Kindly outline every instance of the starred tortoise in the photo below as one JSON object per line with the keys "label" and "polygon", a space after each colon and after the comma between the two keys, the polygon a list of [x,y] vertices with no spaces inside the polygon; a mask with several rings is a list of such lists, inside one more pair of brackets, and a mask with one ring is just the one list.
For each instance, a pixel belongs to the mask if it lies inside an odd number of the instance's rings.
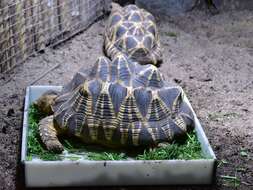
{"label": "starred tortoise", "polygon": [[[96,144],[109,147],[117,148],[143,146],[153,147],[165,142],[171,142],[183,136],[194,127],[192,111],[185,102],[183,90],[179,86],[174,86],[165,81],[162,75],[156,67],[150,64],[146,65],[141,65],[120,54],[112,61],[105,57],[100,57],[92,69],[85,72],[81,71],[73,77],[72,81],[64,88],[60,95],[54,94],[46,94],[39,98],[36,104],[39,108],[43,107],[50,115],[42,119],[39,123],[40,136],[47,149],[57,152],[61,152],[63,148],[57,137],[64,134],[70,137],[76,137],[88,144]],[[45,107],[50,107],[46,110]]]}
{"label": "starred tortoise", "polygon": [[161,48],[160,44],[159,37],[156,25],[153,15],[143,9],[138,8],[136,5],[130,5],[123,7],[115,3],[112,3],[112,8],[105,31],[104,40],[104,52],[107,57],[112,58],[119,52],[123,53],[135,61],[141,64],[152,64],[158,66],[162,63],[162,57]]}

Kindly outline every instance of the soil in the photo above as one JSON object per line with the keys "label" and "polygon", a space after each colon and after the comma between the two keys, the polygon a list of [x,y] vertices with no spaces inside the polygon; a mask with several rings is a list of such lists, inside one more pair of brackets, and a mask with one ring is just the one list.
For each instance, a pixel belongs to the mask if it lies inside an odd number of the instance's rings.
{"label": "soil", "polygon": [[[161,67],[161,71],[167,79],[181,85],[186,92],[201,122],[219,161],[217,172],[217,182],[211,186],[160,187],[156,189],[206,189],[210,190],[219,189],[253,189],[253,68],[253,12],[245,11],[229,12],[212,15],[197,10],[190,13],[164,19],[158,23],[162,42],[164,63]],[[23,107],[25,88],[33,82],[39,75],[58,64],[59,66],[34,84],[39,85],[61,85],[69,81],[75,72],[82,66],[89,67],[94,64],[98,56],[102,55],[102,44],[105,21],[101,20],[79,35],[53,49],[48,49],[43,53],[30,58],[27,62],[17,67],[7,74],[0,75],[0,161],[0,189],[24,189],[22,174],[17,169],[19,165]],[[229,176],[238,180],[228,180],[223,176]],[[112,189],[133,189],[135,188],[116,187]],[[151,189],[151,187],[146,187],[142,189]]]}

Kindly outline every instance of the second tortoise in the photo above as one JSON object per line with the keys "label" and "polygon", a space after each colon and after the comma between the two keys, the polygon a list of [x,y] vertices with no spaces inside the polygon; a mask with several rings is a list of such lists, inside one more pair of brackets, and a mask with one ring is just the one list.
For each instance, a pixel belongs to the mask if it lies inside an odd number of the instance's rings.
{"label": "second tortoise", "polygon": [[112,3],[112,9],[108,21],[105,32],[104,39],[104,52],[107,57],[112,59],[119,53],[126,55],[134,61],[136,61],[141,64],[152,64],[158,67],[162,62],[162,55],[161,48],[158,31],[156,26],[155,19],[152,14],[143,9],[138,8],[136,5],[130,5],[123,7],[115,3]]}

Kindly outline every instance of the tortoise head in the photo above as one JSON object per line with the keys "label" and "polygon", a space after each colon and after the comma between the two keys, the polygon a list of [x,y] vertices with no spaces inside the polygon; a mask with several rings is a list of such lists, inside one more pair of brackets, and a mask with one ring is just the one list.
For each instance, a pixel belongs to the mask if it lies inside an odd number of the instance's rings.
{"label": "tortoise head", "polygon": [[59,92],[51,90],[50,90],[46,92],[40,97],[39,98],[39,99],[34,102],[36,103],[34,103],[36,106],[40,111],[41,112],[46,115],[50,115],[53,114],[52,105],[54,104],[55,100],[58,96]]}

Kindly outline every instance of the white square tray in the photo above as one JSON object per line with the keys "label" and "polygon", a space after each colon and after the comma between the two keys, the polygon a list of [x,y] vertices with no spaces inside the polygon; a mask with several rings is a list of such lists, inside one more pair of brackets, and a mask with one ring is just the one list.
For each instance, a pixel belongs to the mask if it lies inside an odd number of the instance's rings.
{"label": "white square tray", "polygon": [[[27,161],[26,157],[27,149],[28,117],[28,113],[29,105],[37,99],[42,94],[46,91],[51,89],[55,90],[59,90],[63,87],[57,86],[29,86],[26,90],[23,124],[21,162],[24,166],[25,178],[26,187],[43,187],[66,186],[90,186],[137,185],[166,185],[199,184],[210,184],[214,181],[216,173],[216,158],[212,149],[195,113],[194,114],[195,128],[203,153],[208,159],[188,160],[159,160],[143,161],[139,160],[105,161],[92,161],[88,160],[66,161],[47,161],[35,160]],[[186,98],[186,102],[190,105],[188,99]]]}

